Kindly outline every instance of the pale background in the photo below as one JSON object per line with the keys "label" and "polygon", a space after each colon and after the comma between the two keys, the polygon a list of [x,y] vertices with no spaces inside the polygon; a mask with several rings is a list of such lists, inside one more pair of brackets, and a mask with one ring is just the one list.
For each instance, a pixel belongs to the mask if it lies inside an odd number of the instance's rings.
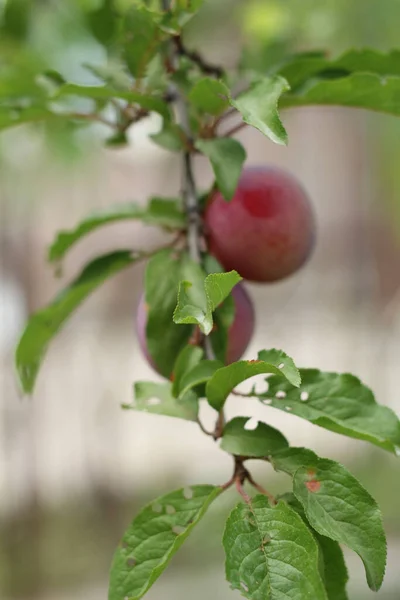
{"label": "pale background", "polygon": [[[10,131],[0,137],[0,267],[0,596],[10,600],[100,600],[107,597],[107,571],[116,543],[135,512],[146,499],[188,483],[224,483],[232,473],[230,459],[190,423],[121,410],[119,405],[131,401],[133,381],[158,378],[141,357],[135,334],[134,316],[142,285],[144,266],[133,267],[108,282],[79,309],[52,345],[40,373],[33,399],[20,397],[13,372],[13,350],[28,313],[42,306],[94,256],[115,248],[152,248],[162,241],[161,233],[136,223],[109,226],[87,238],[70,252],[60,281],[45,262],[45,250],[58,229],[71,227],[89,211],[123,201],[145,201],[149,195],[175,195],[179,187],[179,160],[146,140],[146,135],[161,125],[152,117],[132,135],[132,146],[125,150],[102,150],[87,133],[78,140],[79,157],[61,161],[46,148],[40,135],[26,130]],[[257,310],[257,332],[245,357],[252,358],[260,348],[283,348],[299,365],[354,373],[374,389],[378,401],[400,412],[398,381],[400,350],[400,254],[398,198],[395,176],[381,157],[399,150],[391,138],[398,125],[395,119],[350,110],[311,108],[283,114],[290,140],[288,149],[275,146],[256,131],[245,130],[239,137],[248,150],[248,164],[273,164],[286,167],[305,185],[315,208],[318,225],[317,249],[307,266],[293,277],[276,285],[248,285]],[[297,418],[244,399],[230,399],[227,414],[259,415],[281,429],[293,445],[307,445],[323,456],[338,459],[357,474],[382,506],[389,540],[388,576],[378,598],[396,600],[399,591],[400,525],[398,510],[400,468],[396,458],[368,446],[318,429]],[[147,597],[151,600],[214,597],[223,600],[236,596],[224,581],[221,539],[224,511],[237,500],[233,492],[219,502]],[[218,36],[213,29],[195,28],[192,36],[207,40],[207,48],[214,60],[232,61],[237,23],[233,17]],[[360,560],[349,553],[352,599],[376,597],[367,589]],[[274,491],[284,490],[290,481],[256,465],[260,480]],[[198,188],[206,189],[212,179],[207,163],[199,158],[196,164]]]}

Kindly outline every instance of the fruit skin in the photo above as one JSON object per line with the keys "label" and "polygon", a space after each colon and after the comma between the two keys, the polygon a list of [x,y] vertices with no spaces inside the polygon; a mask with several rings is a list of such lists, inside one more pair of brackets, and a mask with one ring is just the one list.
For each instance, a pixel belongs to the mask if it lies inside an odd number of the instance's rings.
{"label": "fruit skin", "polygon": [[[228,342],[226,364],[239,360],[248,346],[253,336],[255,325],[255,313],[252,301],[248,293],[242,284],[238,284],[233,288],[232,293],[235,305],[235,315],[234,320],[228,332]],[[158,372],[157,366],[148,351],[146,340],[147,307],[144,296],[142,295],[139,302],[136,317],[136,329],[141,350],[149,364]]]}
{"label": "fruit skin", "polygon": [[219,191],[214,192],[208,200],[204,215],[204,220],[209,252],[218,259],[227,271],[234,269],[245,279],[258,282],[274,282],[289,276],[300,268],[310,255],[315,242],[315,222],[312,208],[307,195],[301,186],[292,175],[276,167],[251,167],[243,170],[236,192],[231,202],[226,202]]}

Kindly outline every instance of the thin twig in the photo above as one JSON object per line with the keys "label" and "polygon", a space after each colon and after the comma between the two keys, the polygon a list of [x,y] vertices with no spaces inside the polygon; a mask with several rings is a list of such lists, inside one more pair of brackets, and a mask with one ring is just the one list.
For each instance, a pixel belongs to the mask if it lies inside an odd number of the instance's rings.
{"label": "thin twig", "polygon": [[251,474],[248,471],[247,475],[247,479],[252,486],[256,489],[262,494],[266,496],[267,496],[271,503],[276,504],[277,504],[277,501],[275,497],[269,492],[254,480]]}
{"label": "thin twig", "polygon": [[214,437],[214,432],[211,432],[206,429],[202,423],[200,419],[201,418],[197,418],[197,423],[199,426],[202,432],[208,436],[213,437]]}
{"label": "thin twig", "polygon": [[222,67],[208,63],[199,53],[195,51],[189,50],[184,46],[181,36],[178,35],[174,37],[175,46],[179,55],[184,56],[188,58],[198,66],[205,74],[213,75],[218,78],[222,77],[224,73],[224,69]]}
{"label": "thin twig", "polygon": [[224,132],[224,137],[231,137],[238,132],[247,126],[247,123],[243,122],[240,123],[233,127],[225,133]]}
{"label": "thin twig", "polygon": [[251,504],[251,500],[250,496],[246,493],[242,485],[243,482],[242,482],[240,477],[238,475],[235,479],[235,482],[236,488],[238,492],[243,498],[247,504]]}

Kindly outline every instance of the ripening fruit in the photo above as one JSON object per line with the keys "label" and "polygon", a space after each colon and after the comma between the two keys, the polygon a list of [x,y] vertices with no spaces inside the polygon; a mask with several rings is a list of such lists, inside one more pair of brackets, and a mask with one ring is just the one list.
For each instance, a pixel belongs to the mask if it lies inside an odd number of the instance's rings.
{"label": "ripening fruit", "polygon": [[285,278],[299,269],[309,256],[314,245],[315,225],[312,208],[304,190],[294,177],[282,170],[274,167],[244,168],[234,197],[230,202],[226,202],[219,191],[214,192],[208,201],[204,217],[209,252],[217,258],[227,271],[235,269],[244,279],[260,282],[272,282]]}
{"label": "ripening fruit", "polygon": [[[235,317],[228,333],[228,344],[226,362],[227,364],[239,360],[244,353],[251,340],[254,331],[255,321],[255,315],[252,300],[242,284],[237,284],[232,291],[232,295],[235,303]],[[154,361],[147,350],[146,335],[147,309],[143,294],[137,308],[136,325],[137,333],[140,347],[149,364],[157,371],[158,371]]]}

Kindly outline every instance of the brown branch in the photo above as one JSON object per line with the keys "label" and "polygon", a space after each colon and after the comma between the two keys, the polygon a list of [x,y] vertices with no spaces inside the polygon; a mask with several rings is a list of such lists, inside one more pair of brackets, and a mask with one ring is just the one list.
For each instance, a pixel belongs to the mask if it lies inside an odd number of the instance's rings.
{"label": "brown branch", "polygon": [[245,491],[242,484],[243,483],[239,477],[237,477],[236,476],[235,481],[236,488],[238,492],[242,497],[247,504],[251,504],[251,499],[250,497]]}
{"label": "brown branch", "polygon": [[238,132],[244,128],[247,127],[247,123],[243,122],[240,123],[233,127],[224,134],[224,137],[231,137]]}
{"label": "brown branch", "polygon": [[175,45],[178,55],[187,57],[199,67],[205,74],[212,75],[218,78],[222,77],[224,73],[224,70],[221,66],[213,65],[204,60],[202,56],[198,52],[187,49],[184,45],[181,36],[177,34],[174,38]]}
{"label": "brown branch", "polygon": [[251,474],[248,471],[247,475],[247,479],[252,486],[258,491],[262,494],[266,496],[270,501],[272,503],[275,505],[277,504],[277,501],[275,497],[269,492],[254,480]]}
{"label": "brown branch", "polygon": [[114,129],[118,129],[118,125],[115,123],[106,119],[99,114],[95,113],[85,113],[76,112],[72,113],[60,113],[60,116],[78,120],[86,120],[94,122],[98,122],[108,126]]}

